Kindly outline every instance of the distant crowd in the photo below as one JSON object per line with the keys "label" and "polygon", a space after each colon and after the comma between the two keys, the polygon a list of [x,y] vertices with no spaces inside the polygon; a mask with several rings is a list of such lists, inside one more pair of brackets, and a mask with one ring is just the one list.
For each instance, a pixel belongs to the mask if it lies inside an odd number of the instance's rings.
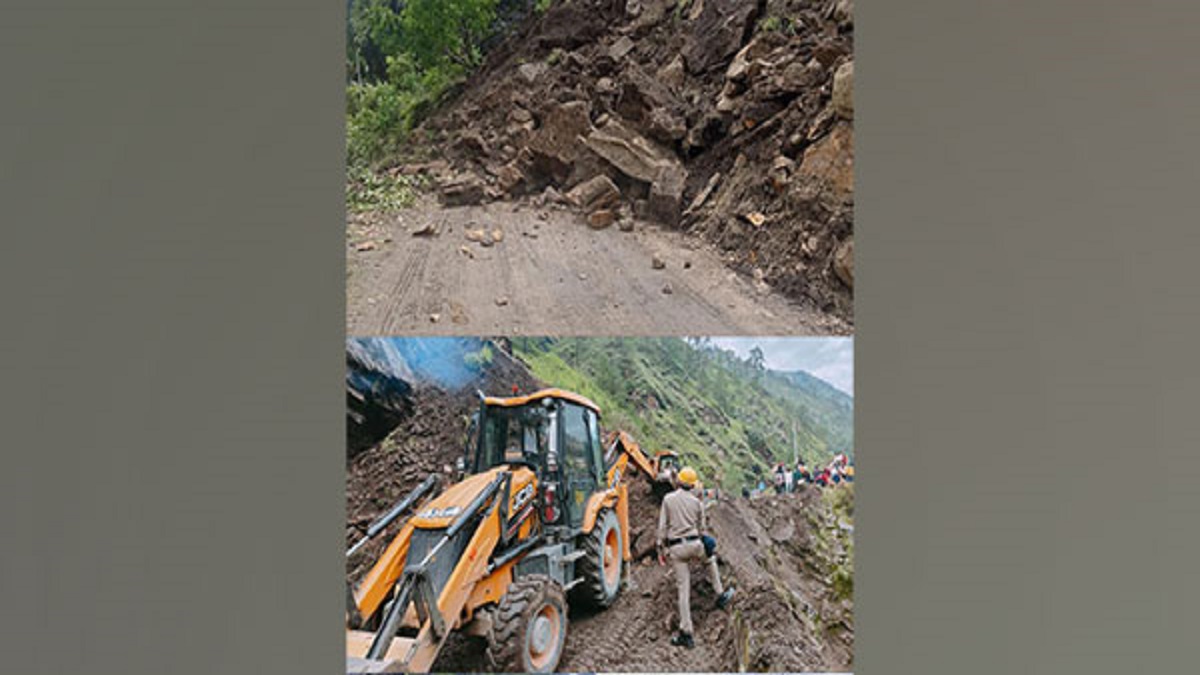
{"label": "distant crowd", "polygon": [[802,485],[813,485],[819,487],[826,487],[844,482],[851,484],[854,480],[855,467],[846,454],[837,454],[827,465],[815,470],[810,468],[802,461],[790,468],[782,461],[775,466],[771,476],[772,483],[768,485],[766,479],[760,479],[755,489],[745,488],[742,495],[748,497],[752,494],[760,494],[772,489],[778,494],[792,494]]}

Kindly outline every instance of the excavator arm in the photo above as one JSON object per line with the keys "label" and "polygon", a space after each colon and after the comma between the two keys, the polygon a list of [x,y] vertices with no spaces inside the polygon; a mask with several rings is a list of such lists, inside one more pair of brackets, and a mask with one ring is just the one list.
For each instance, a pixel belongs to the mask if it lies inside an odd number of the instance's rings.
{"label": "excavator arm", "polygon": [[606,474],[606,482],[608,487],[615,487],[626,473],[626,469],[630,461],[653,481],[658,478],[656,469],[652,461],[647,457],[638,444],[629,434],[623,431],[616,431],[610,435],[609,448],[606,454],[610,465]]}

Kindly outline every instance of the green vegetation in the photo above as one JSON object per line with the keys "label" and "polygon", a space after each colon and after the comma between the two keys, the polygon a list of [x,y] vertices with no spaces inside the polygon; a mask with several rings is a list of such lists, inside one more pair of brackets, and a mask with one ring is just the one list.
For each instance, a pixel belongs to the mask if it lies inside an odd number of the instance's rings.
{"label": "green vegetation", "polygon": [[467,367],[474,371],[479,371],[491,364],[494,356],[492,347],[489,343],[484,343],[479,351],[467,353],[464,357],[464,362]]}
{"label": "green vegetation", "polygon": [[765,32],[783,32],[789,35],[795,35],[795,28],[790,18],[771,15],[765,18],[760,22],[759,27],[760,31]]}
{"label": "green vegetation", "polygon": [[827,462],[835,452],[853,453],[853,399],[806,373],[781,373],[763,369],[760,359],[743,360],[704,341],[672,338],[650,339],[552,339],[513,338],[514,351],[541,381],[584,394],[602,408],[605,428],[629,430],[648,453],[667,448],[678,452],[701,473],[703,482],[733,489],[753,483],[760,474],[765,478],[773,462],[793,460],[793,433],[797,454],[810,464]]}
{"label": "green vegetation", "polygon": [[436,102],[482,60],[481,45],[492,29],[498,0],[348,0],[347,50],[347,161],[352,166],[372,166],[400,148],[413,128]]}
{"label": "green vegetation", "polygon": [[854,526],[854,492],[852,486],[843,485],[836,489],[822,491],[822,500],[832,517],[833,525],[830,529],[831,533],[823,529],[817,529],[819,545],[835,553],[830,576],[835,595],[839,599],[849,599],[853,598],[854,538],[845,528]]}
{"label": "green vegetation", "polygon": [[392,211],[412,206],[416,197],[416,191],[422,182],[416,176],[394,176],[373,171],[361,165],[351,165],[348,170],[346,186],[346,207],[352,212],[360,212],[369,210]]}

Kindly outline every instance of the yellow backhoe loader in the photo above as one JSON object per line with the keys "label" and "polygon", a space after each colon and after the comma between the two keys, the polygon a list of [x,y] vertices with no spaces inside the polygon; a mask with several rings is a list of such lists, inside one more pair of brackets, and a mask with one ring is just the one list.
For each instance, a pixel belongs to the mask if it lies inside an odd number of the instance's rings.
{"label": "yellow backhoe loader", "polygon": [[437,495],[436,480],[431,476],[368,529],[366,537],[349,550],[348,557],[408,511],[415,512],[401,527],[375,564],[347,598],[347,672],[428,672],[452,630],[485,637],[488,665],[502,672],[553,672],[560,660],[566,635],[568,600],[603,608],[615,601],[621,588],[625,563],[630,560],[627,486],[623,479],[631,462],[654,481],[657,469],[628,434],[619,431],[601,442],[598,407],[584,396],[551,388],[524,396],[482,398],[458,470],[462,478]]}

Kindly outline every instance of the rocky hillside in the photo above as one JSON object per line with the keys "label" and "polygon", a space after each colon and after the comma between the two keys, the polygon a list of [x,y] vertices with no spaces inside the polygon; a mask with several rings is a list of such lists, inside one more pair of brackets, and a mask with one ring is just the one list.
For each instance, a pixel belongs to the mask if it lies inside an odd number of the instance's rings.
{"label": "rocky hillside", "polygon": [[[853,257],[853,21],[851,0],[559,0],[520,23],[508,38],[491,48],[483,66],[417,129],[408,159],[396,160],[395,172],[432,174],[447,205],[525,198],[578,210],[594,228],[648,221],[683,229],[719,248],[732,267],[795,298],[805,298],[823,310],[852,321]],[[415,163],[419,155],[434,161]]]}
{"label": "rocky hillside", "polygon": [[[854,492],[849,484],[825,489],[809,487],[794,495],[761,495],[747,500],[727,491],[708,506],[711,528],[717,539],[722,579],[738,591],[728,611],[714,609],[715,594],[706,581],[697,580],[692,598],[697,648],[687,651],[668,644],[677,623],[674,581],[654,559],[654,531],[658,507],[647,480],[635,473],[629,476],[631,544],[634,557],[627,585],[613,607],[593,613],[572,608],[566,647],[559,669],[566,672],[814,672],[851,670],[853,663]],[[347,458],[347,546],[361,536],[368,524],[430,473],[439,472],[461,454],[467,415],[476,407],[475,388],[497,393],[515,385],[525,390],[559,382],[540,382],[520,360],[509,357],[507,342],[491,345],[474,340],[407,340],[397,349],[381,349],[378,342],[355,340],[350,350],[352,390],[366,391],[361,382],[382,382],[368,375],[379,372],[405,385],[387,385],[386,406],[394,412],[395,425],[381,440]],[[434,666],[437,672],[476,672],[486,669],[479,638],[453,635]],[[347,563],[347,582],[357,583],[386,544],[384,535]],[[443,357],[422,364],[405,360],[404,355],[439,354]],[[569,343],[553,341],[539,345],[544,350],[570,349]],[[459,351],[456,359],[443,358],[452,348]],[[356,408],[375,397],[365,395]]]}

